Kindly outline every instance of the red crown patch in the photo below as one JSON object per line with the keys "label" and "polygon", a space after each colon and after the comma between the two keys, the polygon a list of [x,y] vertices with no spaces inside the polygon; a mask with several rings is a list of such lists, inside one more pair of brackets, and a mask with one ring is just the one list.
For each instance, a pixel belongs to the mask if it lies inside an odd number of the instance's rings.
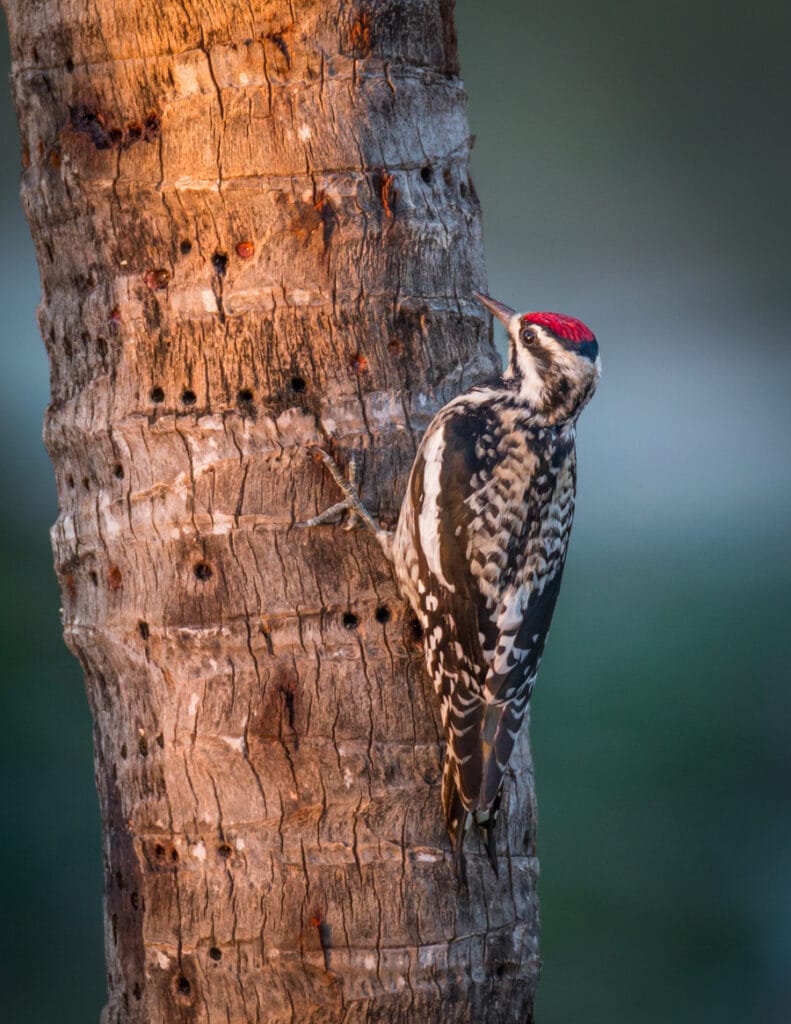
{"label": "red crown patch", "polygon": [[593,333],[584,323],[577,319],[570,316],[549,312],[526,313],[522,319],[524,323],[531,323],[545,327],[557,336],[574,343],[580,343],[594,341],[595,337]]}

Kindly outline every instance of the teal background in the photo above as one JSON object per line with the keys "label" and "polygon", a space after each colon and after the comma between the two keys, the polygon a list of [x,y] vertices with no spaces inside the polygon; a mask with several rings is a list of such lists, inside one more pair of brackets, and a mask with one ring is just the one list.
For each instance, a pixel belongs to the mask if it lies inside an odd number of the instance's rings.
{"label": "teal background", "polygon": [[[556,1],[539,3],[460,1],[457,8],[462,64],[476,141],[472,171],[483,206],[491,293],[519,309],[557,309],[584,318],[600,339],[605,370],[599,393],[581,421],[579,504],[567,573],[533,707],[532,733],[539,791],[543,972],[538,1024],[783,1023],[791,1020],[791,717],[789,613],[791,607],[789,267],[791,148],[788,118],[790,11],[784,3]],[[0,602],[1,671],[0,1016],[17,1024],[96,1021],[104,995],[99,824],[92,778],[91,727],[78,666],[62,645],[47,531],[57,512],[53,478],[40,438],[49,374],[34,315],[39,290],[31,243],[18,200],[19,151],[8,92],[0,92],[0,431]]]}

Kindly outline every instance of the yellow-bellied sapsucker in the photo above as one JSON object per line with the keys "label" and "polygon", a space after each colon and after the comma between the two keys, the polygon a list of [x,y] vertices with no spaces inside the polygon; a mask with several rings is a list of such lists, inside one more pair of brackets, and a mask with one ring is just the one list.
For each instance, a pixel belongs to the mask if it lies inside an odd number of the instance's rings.
{"label": "yellow-bellied sapsucker", "polygon": [[573,516],[575,493],[575,431],[578,415],[593,393],[601,371],[595,335],[580,320],[554,313],[518,313],[485,295],[477,298],[506,326],[510,348],[508,369],[499,380],[476,387],[445,405],[429,425],[415,457],[395,534],[382,530],[362,505],[352,484],[343,478],[328,455],[323,458],[347,498],[305,525],[316,525],[343,509],[351,509],[371,527],[394,566],[400,588],[423,627],[426,663],[439,698],[447,744],[442,793],[445,820],[455,850],[457,874],[464,881],[463,842],[472,822],[484,830],[489,861],[497,872],[494,832],[504,774],[532,691],[557,598]]}

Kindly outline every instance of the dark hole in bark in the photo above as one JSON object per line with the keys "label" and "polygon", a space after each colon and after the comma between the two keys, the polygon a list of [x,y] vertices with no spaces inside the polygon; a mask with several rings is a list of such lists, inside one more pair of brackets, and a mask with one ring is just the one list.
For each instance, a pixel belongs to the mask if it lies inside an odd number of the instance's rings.
{"label": "dark hole in bark", "polygon": [[248,388],[239,389],[237,396],[237,400],[240,405],[248,405],[252,403],[254,398],[253,392]]}
{"label": "dark hole in bark", "polygon": [[[281,691],[283,694],[289,727],[295,733],[295,698],[294,691],[286,686],[281,686]],[[295,736],[295,745],[297,745],[297,741]]]}
{"label": "dark hole in bark", "polygon": [[96,587],[98,584],[98,576],[95,571],[91,571],[89,575],[91,583]]}
{"label": "dark hole in bark", "polygon": [[420,173],[421,178],[424,183],[429,184],[433,181],[433,169],[427,165],[422,167]]}
{"label": "dark hole in bark", "polygon": [[185,995],[189,995],[191,991],[191,986],[189,980],[185,976],[181,975],[178,979],[177,984],[177,989],[180,994]]}
{"label": "dark hole in bark", "polygon": [[142,992],[141,987],[139,983],[135,983],[133,987],[132,993],[135,1000],[139,1001],[142,996]]}
{"label": "dark hole in bark", "polygon": [[159,136],[161,126],[159,116],[154,112],[150,112],[146,118],[144,126],[145,128],[145,136],[147,140],[151,140]]}
{"label": "dark hole in bark", "polygon": [[159,733],[156,738],[157,745],[162,749],[164,748],[164,737],[162,733]]}
{"label": "dark hole in bark", "polygon": [[410,622],[410,627],[413,639],[416,642],[422,641],[424,636],[424,631],[422,626],[418,619],[413,616]]}
{"label": "dark hole in bark", "polygon": [[171,852],[171,862],[173,863],[177,863],[179,859],[179,854],[174,848]]}
{"label": "dark hole in bark", "polygon": [[68,475],[66,479],[67,486],[72,490],[75,486],[75,481],[73,475]]}
{"label": "dark hole in bark", "polygon": [[165,846],[161,844],[157,844],[154,849],[155,856],[160,860],[164,860],[166,855],[166,851]]}
{"label": "dark hole in bark", "polygon": [[217,947],[211,947],[209,950],[209,956],[212,960],[217,961],[221,960],[222,954],[221,950]]}
{"label": "dark hole in bark", "polygon": [[294,376],[291,380],[291,386],[294,391],[298,393],[303,393],[306,389],[306,382],[303,378],[298,376]]}
{"label": "dark hole in bark", "polygon": [[230,845],[225,842],[218,847],[217,852],[220,857],[227,860],[232,854],[232,849]]}
{"label": "dark hole in bark", "polygon": [[149,750],[148,744],[147,740],[145,736],[140,736],[138,743],[138,748],[139,752],[143,757],[147,757]]}
{"label": "dark hole in bark", "polygon": [[130,896],[130,903],[133,909],[136,910],[139,908],[139,896],[137,892],[132,892]]}
{"label": "dark hole in bark", "polygon": [[75,68],[74,61],[70,58],[68,58],[65,63],[65,67],[66,71],[70,74],[74,71],[74,66]]}
{"label": "dark hole in bark", "polygon": [[391,612],[388,606],[382,605],[377,608],[375,614],[376,621],[382,624],[385,624],[391,620]]}
{"label": "dark hole in bark", "polygon": [[119,480],[124,479],[125,473],[123,466],[119,463],[114,466],[113,473],[114,477]]}
{"label": "dark hole in bark", "polygon": [[124,889],[124,883],[123,876],[121,871],[117,871],[115,875],[116,884],[119,890]]}
{"label": "dark hole in bark", "polygon": [[190,389],[185,389],[182,393],[181,398],[181,402],[185,405],[191,405],[195,404],[196,400],[196,396],[195,392]]}
{"label": "dark hole in bark", "polygon": [[180,244],[180,250],[181,254],[186,256],[191,252],[193,247],[191,241],[187,239],[183,239]]}
{"label": "dark hole in bark", "polygon": [[91,486],[90,480],[88,477],[84,477],[82,481],[83,486],[86,491],[89,491]]}
{"label": "dark hole in bark", "polygon": [[330,925],[324,920],[319,926],[319,937],[320,943],[324,952],[324,958],[325,970],[329,971],[331,964],[332,934]]}
{"label": "dark hole in bark", "polygon": [[120,749],[120,754],[121,758],[125,760],[128,755],[127,744],[123,743]]}
{"label": "dark hole in bark", "polygon": [[462,181],[459,185],[460,194],[463,198],[467,198],[468,194],[468,189],[466,183]]}
{"label": "dark hole in bark", "polygon": [[358,618],[353,612],[348,612],[343,615],[342,623],[345,629],[350,631],[355,629],[358,625]]}
{"label": "dark hole in bark", "polygon": [[154,387],[150,393],[150,397],[153,402],[157,404],[162,403],[165,397],[163,389],[160,387]]}
{"label": "dark hole in bark", "polygon": [[217,274],[222,277],[226,273],[229,260],[228,254],[217,250],[212,257],[212,264]]}
{"label": "dark hole in bark", "polygon": [[69,107],[71,127],[77,132],[86,136],[90,140],[97,150],[107,150],[117,144],[122,133],[116,128],[108,127],[106,118],[101,111],[83,104]]}
{"label": "dark hole in bark", "polygon": [[201,561],[196,564],[194,568],[194,573],[197,579],[204,582],[211,578],[213,571],[211,567],[208,563]]}
{"label": "dark hole in bark", "polygon": [[148,623],[142,620],[138,624],[138,630],[141,637],[144,641],[148,640],[150,636],[150,631]]}

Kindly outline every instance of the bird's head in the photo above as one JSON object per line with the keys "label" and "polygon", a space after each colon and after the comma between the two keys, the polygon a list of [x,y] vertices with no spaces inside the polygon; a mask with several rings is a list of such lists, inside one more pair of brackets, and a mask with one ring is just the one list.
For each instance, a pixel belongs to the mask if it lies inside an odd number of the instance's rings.
{"label": "bird's head", "polygon": [[598,344],[592,331],[581,321],[569,316],[547,312],[519,313],[486,295],[476,293],[476,297],[506,328],[509,339],[509,364],[504,376],[540,421],[553,424],[575,418],[593,394],[601,372]]}

